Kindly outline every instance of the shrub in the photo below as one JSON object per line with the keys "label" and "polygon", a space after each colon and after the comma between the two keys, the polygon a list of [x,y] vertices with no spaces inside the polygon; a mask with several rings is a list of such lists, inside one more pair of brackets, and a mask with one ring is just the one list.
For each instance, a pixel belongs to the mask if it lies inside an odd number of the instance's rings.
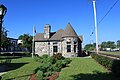
{"label": "shrub", "polygon": [[48,71],[50,66],[52,65],[52,64],[48,62],[49,63],[45,63],[44,65],[44,63],[39,66],[39,70],[42,70],[44,73]]}
{"label": "shrub", "polygon": [[42,58],[46,58],[50,57],[46,54],[42,55]]}
{"label": "shrub", "polygon": [[[62,70],[60,69],[64,67],[72,61],[68,58],[64,58],[61,54],[55,54],[54,56],[50,57],[48,55],[44,55],[41,57],[36,57],[35,60],[40,62],[40,66],[36,69],[35,68],[35,73],[40,74],[40,76],[44,76],[42,78],[45,77],[43,78],[50,76],[55,72],[58,72]],[[41,79],[42,80],[41,78],[39,80]]]}
{"label": "shrub", "polygon": [[58,60],[55,65],[57,67],[60,69],[64,66],[63,65],[62,60]]}
{"label": "shrub", "polygon": [[111,70],[114,74],[118,76],[120,73],[120,60],[116,60],[108,57],[96,54],[91,54],[92,58],[94,59],[99,63],[105,67],[109,70]]}
{"label": "shrub", "polygon": [[52,57],[50,57],[47,55],[42,55],[44,56],[39,57],[41,56],[33,58],[38,62],[43,63],[48,63],[48,62],[52,64],[54,64],[56,61],[56,59]]}
{"label": "shrub", "polygon": [[42,62],[46,60],[42,60],[48,58],[48,55],[44,54],[46,55],[40,56],[35,56],[34,59],[38,62],[44,63]]}
{"label": "shrub", "polygon": [[68,63],[68,61],[66,60],[58,60],[55,65],[57,66],[55,67],[58,67],[60,69],[66,67],[66,66]]}
{"label": "shrub", "polygon": [[60,53],[56,53],[58,54],[53,54],[53,57],[58,60],[66,59],[61,55],[63,54]]}
{"label": "shrub", "polygon": [[53,71],[56,72],[60,72],[62,70],[58,67],[54,66],[52,66]]}
{"label": "shrub", "polygon": [[104,56],[102,56],[97,54],[93,54],[91,55],[92,57],[93,58],[99,63],[105,67],[109,70],[111,70],[112,64],[113,59],[112,61],[111,59]]}
{"label": "shrub", "polygon": [[32,72],[36,73],[41,69],[38,67]]}
{"label": "shrub", "polygon": [[39,56],[38,57],[34,57],[35,61],[40,62],[41,62],[41,61],[43,58]]}
{"label": "shrub", "polygon": [[37,71],[36,76],[37,74],[37,80],[44,80],[43,71],[39,71],[41,70]]}
{"label": "shrub", "polygon": [[50,62],[53,64],[55,64],[57,60],[53,57],[50,57],[49,59],[49,63]]}
{"label": "shrub", "polygon": [[114,60],[114,62],[112,68],[112,72],[118,76],[120,77],[120,60]]}
{"label": "shrub", "polygon": [[67,63],[65,64],[68,64],[72,61],[68,58],[66,58],[63,60]]}
{"label": "shrub", "polygon": [[49,71],[44,74],[45,76],[46,77],[50,76],[54,73],[51,71]]}
{"label": "shrub", "polygon": [[44,61],[44,63],[48,63],[48,62],[52,64],[54,64],[56,61],[56,59],[52,57],[48,57],[50,58],[45,58]]}

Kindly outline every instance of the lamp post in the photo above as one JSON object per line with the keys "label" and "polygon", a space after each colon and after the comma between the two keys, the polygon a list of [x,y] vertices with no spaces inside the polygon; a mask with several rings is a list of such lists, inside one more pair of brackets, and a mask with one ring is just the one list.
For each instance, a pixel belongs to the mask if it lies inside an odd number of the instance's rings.
{"label": "lamp post", "polygon": [[1,38],[2,26],[3,19],[7,11],[7,8],[2,4],[0,4],[0,52],[1,50]]}

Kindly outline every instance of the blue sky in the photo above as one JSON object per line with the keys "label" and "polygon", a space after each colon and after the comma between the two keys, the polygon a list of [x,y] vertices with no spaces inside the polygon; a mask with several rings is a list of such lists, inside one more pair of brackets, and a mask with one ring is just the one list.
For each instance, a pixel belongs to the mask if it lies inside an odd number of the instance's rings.
{"label": "blue sky", "polygon": [[[68,22],[70,22],[73,28],[74,28],[78,35],[83,35],[83,44],[87,44],[91,42],[95,42],[94,20],[93,7],[92,2],[89,0],[0,0],[0,4],[4,4],[7,8],[8,9],[6,14],[4,18],[4,22],[3,25],[8,31],[9,29],[8,36],[9,37],[16,38],[20,37],[18,36],[25,33],[30,33],[28,34],[32,35],[32,28],[34,24],[36,27],[37,33],[40,33],[44,31],[44,25],[46,24],[50,24],[52,28],[51,31],[56,31],[62,28],[63,30],[67,26]],[[100,44],[103,41],[115,41],[120,40],[120,1],[119,1],[110,12],[99,25],[98,28],[98,38]],[[98,23],[107,12],[115,2],[117,0],[97,0],[96,4],[97,12],[97,21]],[[94,30],[94,34],[91,35],[91,34]]]}

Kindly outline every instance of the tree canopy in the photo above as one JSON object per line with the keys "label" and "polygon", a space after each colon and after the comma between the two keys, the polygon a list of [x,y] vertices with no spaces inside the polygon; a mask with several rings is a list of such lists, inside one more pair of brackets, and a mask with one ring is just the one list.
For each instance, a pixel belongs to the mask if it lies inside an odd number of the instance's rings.
{"label": "tree canopy", "polygon": [[118,40],[117,43],[117,47],[120,48],[120,40]]}
{"label": "tree canopy", "polygon": [[92,43],[94,44],[86,44],[84,48],[84,50],[89,51],[91,51],[95,49],[95,44],[97,43]]}
{"label": "tree canopy", "polygon": [[9,39],[8,41],[7,34],[8,30],[7,30],[3,27],[2,26],[1,35],[1,42],[0,46],[4,49],[5,47],[7,49],[10,44]]}
{"label": "tree canopy", "polygon": [[111,48],[112,49],[116,47],[115,42],[113,41],[109,41],[105,42],[105,41],[101,43],[101,48]]}
{"label": "tree canopy", "polygon": [[22,34],[24,35],[20,35],[18,38],[20,41],[21,39],[23,43],[18,45],[22,46],[20,47],[27,48],[31,53],[32,49],[32,39],[33,37],[31,35],[27,34]]}

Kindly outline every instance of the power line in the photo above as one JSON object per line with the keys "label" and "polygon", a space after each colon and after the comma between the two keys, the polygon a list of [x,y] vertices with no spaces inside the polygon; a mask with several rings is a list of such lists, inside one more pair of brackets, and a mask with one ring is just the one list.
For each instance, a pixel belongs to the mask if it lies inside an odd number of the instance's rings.
{"label": "power line", "polygon": [[99,22],[98,25],[99,25],[110,12],[115,6],[118,2],[120,0],[116,0],[116,1],[111,7],[108,11],[102,18]]}
{"label": "power line", "polygon": [[[96,24],[99,25],[110,12],[115,6],[118,2],[120,0],[116,0],[116,1],[107,12],[102,18],[99,22],[99,23]],[[94,29],[91,33],[90,35],[91,37],[94,33],[95,27]]]}
{"label": "power line", "polygon": [[[107,12],[98,23],[97,25],[99,25],[110,12],[115,6],[118,2],[120,0],[116,0],[116,1]],[[92,31],[90,36],[92,36],[94,32],[95,28],[94,29],[93,31]]]}

